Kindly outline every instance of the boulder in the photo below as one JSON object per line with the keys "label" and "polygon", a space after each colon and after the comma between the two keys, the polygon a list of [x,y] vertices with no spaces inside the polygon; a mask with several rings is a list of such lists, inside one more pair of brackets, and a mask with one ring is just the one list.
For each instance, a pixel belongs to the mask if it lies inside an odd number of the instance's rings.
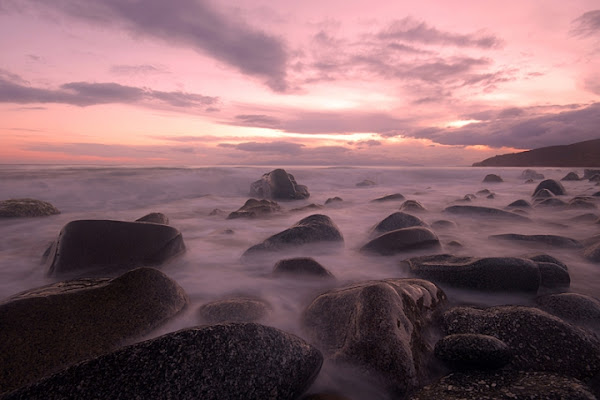
{"label": "boulder", "polygon": [[499,175],[493,174],[489,174],[485,176],[482,182],[491,183],[498,183],[503,182],[503,180]]}
{"label": "boulder", "polygon": [[329,291],[319,296],[308,306],[303,315],[303,323],[306,331],[312,341],[322,348],[327,358],[337,362],[344,362],[359,368],[365,377],[375,381],[379,385],[393,392],[396,396],[401,397],[409,390],[419,385],[427,377],[426,355],[431,349],[426,340],[426,329],[430,322],[434,312],[445,300],[445,294],[431,282],[415,279],[386,279],[388,280],[363,282]]}
{"label": "boulder", "polygon": [[594,175],[588,179],[590,183],[591,182],[600,182],[600,174],[595,174],[597,175]]}
{"label": "boulder", "polygon": [[251,184],[250,195],[252,197],[264,198],[276,200],[299,200],[308,198],[310,195],[306,186],[297,184],[294,176],[288,173],[283,169],[277,169],[265,174],[257,181]]}
{"label": "boulder", "polygon": [[238,210],[233,212],[228,215],[227,219],[246,218],[254,218],[272,214],[277,212],[281,210],[279,204],[273,201],[265,199],[259,200],[251,198],[247,200],[243,206]]}
{"label": "boulder", "polygon": [[442,249],[438,238],[434,232],[424,227],[409,227],[395,230],[385,233],[373,239],[363,246],[360,251],[366,253],[373,253],[381,255],[393,255],[398,253],[423,249]]}
{"label": "boulder", "polygon": [[159,224],[168,225],[169,221],[168,217],[164,214],[159,212],[154,212],[146,215],[136,220],[136,222],[146,222]]}
{"label": "boulder", "polygon": [[567,207],[570,209],[596,209],[597,207],[592,198],[586,197],[576,197],[572,199],[567,203]]}
{"label": "boulder", "polygon": [[261,252],[265,252],[279,251],[283,249],[308,244],[320,243],[343,244],[344,239],[339,229],[335,224],[328,216],[320,214],[313,214],[301,220],[291,227],[266,239],[261,243],[251,247],[245,252],[243,256],[249,256]]}
{"label": "boulder", "polygon": [[73,275],[92,274],[113,275],[142,266],[157,266],[186,251],[181,233],[176,229],[170,226],[150,223],[103,220],[77,220],[70,222],[63,227],[52,247],[46,260],[49,275]]}
{"label": "boulder", "polygon": [[138,268],[114,279],[86,279],[61,282],[24,292],[5,300],[0,306],[0,392],[12,390],[36,381],[67,366],[116,349],[125,342],[146,334],[178,313],[186,306],[188,299],[182,288],[160,271],[150,268]]}
{"label": "boulder", "polygon": [[541,309],[560,318],[578,325],[593,328],[591,329],[600,330],[600,301],[593,297],[576,293],[561,293],[557,294],[552,294],[541,296],[536,299],[537,306]]}
{"label": "boulder", "polygon": [[422,226],[426,227],[428,225],[419,218],[415,216],[402,212],[395,212],[384,219],[377,224],[371,231],[375,234],[379,234],[387,232],[394,230],[417,226]]}
{"label": "boulder", "polygon": [[302,276],[320,278],[334,278],[333,274],[318,262],[312,258],[308,257],[300,257],[296,258],[278,260],[273,269],[273,276]]}
{"label": "boulder", "polygon": [[401,205],[399,209],[403,211],[414,211],[412,212],[426,211],[426,208],[419,202],[415,200],[405,200]]}
{"label": "boulder", "polygon": [[561,183],[555,180],[551,179],[547,179],[541,182],[540,182],[534,191],[533,196],[536,197],[536,195],[540,190],[545,189],[549,190],[551,192],[555,195],[565,195],[566,193],[565,189],[564,188]]}
{"label": "boulder", "polygon": [[310,204],[305,206],[292,209],[289,211],[296,212],[311,211],[315,211],[323,209],[323,207],[324,206],[313,203]]}
{"label": "boulder", "polygon": [[60,214],[60,211],[50,203],[39,200],[28,198],[21,198],[19,199],[12,199],[0,201],[0,218],[27,217],[33,217],[48,216],[58,214]]}
{"label": "boulder", "polygon": [[458,227],[456,223],[452,221],[446,220],[436,220],[431,224],[431,228],[438,230],[453,229],[454,229]]}
{"label": "boulder", "polygon": [[589,179],[593,177],[593,176],[600,175],[600,170],[596,169],[584,169],[583,179]]}
{"label": "boulder", "polygon": [[503,219],[515,221],[526,222],[530,221],[530,219],[521,215],[507,211],[495,208],[487,207],[463,205],[454,205],[444,209],[444,212],[457,215],[473,216],[478,217],[486,217],[492,219]]}
{"label": "boulder", "polygon": [[532,243],[537,243],[547,245],[552,247],[567,248],[581,248],[582,244],[578,241],[574,239],[562,236],[554,235],[526,235],[510,233],[508,234],[501,234],[488,236],[492,239],[520,242],[525,245]]}
{"label": "boulder", "polygon": [[535,207],[566,207],[567,203],[560,199],[552,197],[537,201],[539,199],[536,199]]}
{"label": "boulder", "polygon": [[535,170],[530,169],[526,169],[521,173],[520,178],[523,179],[541,180],[544,179],[544,175],[536,172]]}
{"label": "boulder", "polygon": [[319,351],[299,338],[274,328],[252,323],[230,323],[190,328],[126,347],[114,352],[76,365],[24,389],[11,393],[7,399],[122,399],[201,399],[205,400],[270,399],[293,399],[299,397],[312,383],[320,370],[323,359]]}
{"label": "boulder", "polygon": [[555,196],[554,195],[550,190],[546,189],[540,189],[539,191],[535,192],[535,194],[531,197],[533,197],[535,201],[539,201],[545,199],[551,198]]}
{"label": "boulder", "polygon": [[572,221],[576,223],[593,223],[597,221],[599,217],[597,214],[591,213],[586,213],[570,218],[570,221]]}
{"label": "boulder", "polygon": [[212,324],[228,322],[254,322],[266,317],[271,310],[271,306],[267,302],[257,298],[243,297],[235,297],[227,299],[219,300],[204,304],[199,308],[197,313],[201,321],[208,324]]}
{"label": "boulder", "polygon": [[579,181],[580,179],[580,177],[574,172],[570,172],[562,178],[561,181]]}
{"label": "boulder", "polygon": [[451,369],[460,370],[478,369],[483,370],[501,368],[509,362],[511,357],[511,353],[509,347],[502,341],[492,336],[477,334],[454,334],[446,336],[437,342],[434,349],[435,356],[442,361]]}
{"label": "boulder", "polygon": [[531,204],[525,200],[521,199],[520,199],[511,203],[506,207],[509,208],[525,208],[523,209],[531,208]]}
{"label": "boulder", "polygon": [[370,201],[373,202],[378,202],[397,201],[401,201],[405,199],[405,198],[402,194],[398,193],[393,193],[395,194],[389,194],[373,200]]}
{"label": "boulder", "polygon": [[600,191],[596,192],[593,194],[591,195],[595,197],[600,197]]}
{"label": "boulder", "polygon": [[375,186],[376,184],[377,183],[371,180],[366,179],[362,181],[357,183],[356,186],[359,187],[366,187]]}
{"label": "boulder", "polygon": [[490,190],[486,189],[482,189],[475,193],[479,196],[487,196],[493,193]]}
{"label": "boulder", "polygon": [[474,333],[493,336],[505,342],[509,347],[513,355],[511,362],[507,367],[514,370],[556,372],[580,379],[592,378],[600,372],[600,340],[592,334],[543,311],[537,308],[518,306],[500,306],[481,309],[466,307],[454,307],[442,315],[442,323],[446,334]]}
{"label": "boulder", "polygon": [[337,197],[329,198],[325,201],[325,205],[334,204],[338,204],[344,201],[343,200],[343,199],[339,197],[335,196]]}
{"label": "boulder", "polygon": [[600,242],[593,244],[586,247],[583,252],[583,256],[588,260],[595,263],[600,263]]}

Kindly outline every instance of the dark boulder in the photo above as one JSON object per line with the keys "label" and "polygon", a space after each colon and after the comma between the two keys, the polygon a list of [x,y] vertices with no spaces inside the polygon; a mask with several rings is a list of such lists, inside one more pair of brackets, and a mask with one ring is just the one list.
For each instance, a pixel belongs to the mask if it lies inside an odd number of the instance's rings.
{"label": "dark boulder", "polygon": [[22,198],[20,199],[12,199],[0,201],[0,218],[25,217],[33,217],[48,216],[58,214],[60,214],[60,211],[50,203],[39,200],[28,198]]}
{"label": "dark boulder", "polygon": [[580,177],[574,172],[569,172],[568,174],[561,179],[561,181],[579,181],[580,179]]}
{"label": "dark boulder", "polygon": [[565,195],[566,193],[565,189],[564,188],[561,183],[555,180],[551,179],[547,179],[539,183],[534,192],[532,197],[536,197],[536,195],[540,190],[545,189],[549,190],[551,192],[555,195]]}
{"label": "dark boulder", "polygon": [[487,189],[483,189],[478,191],[475,193],[479,196],[487,196],[493,193],[489,190]]}
{"label": "dark boulder", "polygon": [[153,212],[146,215],[136,220],[136,222],[146,222],[160,224],[167,225],[169,224],[169,220],[167,216],[165,214],[157,212]]}
{"label": "dark boulder", "polygon": [[600,170],[594,169],[584,169],[583,178],[584,179],[589,179],[593,177],[593,176],[600,175]]}
{"label": "dark boulder", "polygon": [[273,276],[301,276],[321,278],[334,278],[333,274],[318,262],[312,258],[308,257],[300,257],[280,260],[274,265],[273,272]]}
{"label": "dark boulder", "polygon": [[283,169],[276,169],[263,175],[261,179],[251,184],[250,192],[250,196],[254,197],[271,199],[276,200],[299,200],[308,198],[310,195],[306,186],[297,184],[294,176],[288,173]]}
{"label": "dark boulder", "polygon": [[594,175],[588,179],[590,183],[591,182],[599,182],[600,184],[600,174],[595,174],[597,175]]}
{"label": "dark boulder", "polygon": [[328,198],[325,202],[325,205],[335,204],[339,204],[339,203],[343,202],[343,199],[337,196],[336,196],[332,198]]}
{"label": "dark boulder", "polygon": [[24,292],[5,300],[0,307],[0,392],[15,389],[38,380],[42,377],[75,363],[116,349],[126,341],[134,339],[148,333],[183,309],[188,301],[183,289],[160,271],[150,268],[138,268],[114,279],[86,279],[61,282]]}
{"label": "dark boulder", "polygon": [[265,199],[259,200],[251,198],[247,200],[243,206],[238,210],[233,212],[228,215],[227,219],[246,218],[255,218],[273,214],[281,210],[280,206],[276,202],[269,200]]}
{"label": "dark boulder", "polygon": [[271,310],[271,306],[267,302],[257,298],[243,297],[234,297],[226,299],[219,300],[204,304],[199,308],[197,313],[202,322],[210,324],[229,322],[254,322],[266,317]]}
{"label": "dark boulder", "polygon": [[305,206],[292,209],[290,211],[294,212],[313,211],[317,211],[323,209],[323,207],[324,206],[313,203],[310,204]]}
{"label": "dark boulder", "polygon": [[303,324],[311,340],[323,349],[327,357],[337,362],[344,362],[359,368],[366,377],[401,397],[409,390],[419,385],[428,374],[425,356],[431,349],[426,340],[426,331],[434,312],[445,300],[445,294],[431,282],[415,279],[386,279],[388,280],[363,282],[327,292],[319,296],[308,306],[303,315]]}
{"label": "dark boulder", "polygon": [[503,182],[503,180],[499,175],[493,174],[489,174],[485,176],[482,182],[491,183],[498,183]]}
{"label": "dark boulder", "polygon": [[307,244],[322,243],[343,244],[344,239],[339,229],[335,224],[328,216],[320,214],[313,214],[301,220],[291,227],[266,239],[261,243],[251,247],[245,252],[243,256],[249,256],[256,253],[278,251],[283,249]]}
{"label": "dark boulder", "polygon": [[375,184],[377,183],[371,180],[366,179],[356,184],[357,187],[369,187],[377,185]]}
{"label": "dark boulder", "polygon": [[571,218],[570,221],[572,221],[576,223],[593,223],[597,221],[599,217],[597,214],[591,213],[585,213],[587,214],[582,214]]}
{"label": "dark boulder", "polygon": [[596,192],[593,194],[591,195],[595,197],[600,197],[600,191]]}
{"label": "dark boulder", "polygon": [[434,351],[435,356],[446,364],[449,368],[459,370],[480,369],[484,370],[501,368],[509,362],[511,357],[511,353],[509,347],[502,341],[492,336],[477,334],[453,334],[443,338],[436,343]]}
{"label": "dark boulder", "polygon": [[562,207],[566,207],[567,203],[560,199],[552,197],[553,198],[548,198],[541,200],[536,199],[535,206],[538,207],[555,207],[557,208]]}
{"label": "dark boulder", "polygon": [[378,202],[397,201],[401,201],[405,199],[405,198],[402,194],[398,193],[393,193],[395,194],[389,194],[373,200],[370,201],[373,202]]}
{"label": "dark boulder", "polygon": [[593,244],[586,247],[583,252],[583,256],[588,260],[595,263],[600,263],[600,242]]}
{"label": "dark boulder", "polygon": [[422,226],[426,227],[428,225],[419,218],[415,216],[402,212],[395,212],[384,219],[377,224],[371,231],[375,234],[379,234],[395,230],[400,229],[417,226]]}
{"label": "dark boulder", "polygon": [[181,233],[176,229],[167,225],[137,222],[130,222],[106,220],[78,220],[70,222],[63,227],[46,260],[49,274],[58,275],[70,274],[74,275],[91,274],[114,275],[141,266],[157,266],[184,252],[185,247]]}
{"label": "dark boulder", "polygon": [[426,211],[426,208],[419,202],[415,200],[405,200],[401,205],[399,209],[403,211],[414,211],[412,212]]}
{"label": "dark boulder", "polygon": [[570,209],[596,209],[597,207],[592,198],[586,197],[576,197],[572,199],[567,203],[567,207]]}
{"label": "dark boulder", "polygon": [[540,201],[544,199],[552,198],[555,196],[554,195],[550,190],[546,189],[541,189],[533,194],[535,195],[531,196],[533,197],[534,201]]}
{"label": "dark boulder", "polygon": [[74,366],[22,390],[12,393],[7,399],[122,399],[201,399],[205,400],[272,399],[296,399],[312,384],[320,369],[323,359],[319,351],[297,337],[274,328],[251,323],[230,323],[191,328],[132,345],[111,353]]}
{"label": "dark boulder", "polygon": [[600,301],[593,297],[576,293],[561,293],[557,294],[552,294],[541,296],[536,299],[537,306],[543,310],[560,318],[578,325],[589,327],[596,330],[600,330]]}
{"label": "dark boulder", "polygon": [[431,224],[431,228],[438,230],[453,229],[457,228],[457,224],[455,222],[447,220],[436,220]]}
{"label": "dark boulder", "polygon": [[553,247],[566,248],[581,248],[582,244],[578,241],[574,239],[562,236],[554,235],[526,235],[509,233],[511,234],[501,234],[488,236],[492,239],[520,242],[525,245],[532,243],[537,243]]}
{"label": "dark boulder", "polygon": [[509,208],[523,208],[528,209],[526,208],[531,208],[531,204],[525,200],[521,199],[520,199],[511,203],[506,207]]}
{"label": "dark boulder", "polygon": [[539,180],[544,179],[544,175],[536,172],[535,170],[530,169],[526,169],[521,173],[520,178],[522,179],[526,179]]}
{"label": "dark boulder", "polygon": [[521,215],[507,211],[499,209],[488,207],[461,205],[454,205],[444,209],[444,212],[457,215],[473,216],[478,217],[486,217],[492,219],[506,219],[515,221],[528,222],[530,219]]}
{"label": "dark boulder", "polygon": [[382,255],[392,255],[403,252],[425,249],[440,249],[441,247],[439,240],[435,233],[427,228],[423,227],[411,227],[387,232],[373,239],[363,246],[360,251],[366,253],[372,253]]}

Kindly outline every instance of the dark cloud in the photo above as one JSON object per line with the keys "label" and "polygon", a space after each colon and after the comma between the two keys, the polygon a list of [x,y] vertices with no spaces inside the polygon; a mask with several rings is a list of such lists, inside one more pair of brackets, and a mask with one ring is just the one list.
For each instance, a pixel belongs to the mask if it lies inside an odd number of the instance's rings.
{"label": "dark cloud", "polygon": [[261,78],[273,91],[282,92],[287,91],[286,72],[288,57],[285,44],[281,39],[250,26],[238,18],[224,14],[218,10],[207,0],[174,0],[166,2],[162,0],[127,1],[121,0],[97,0],[92,2],[75,0],[55,0],[50,2],[39,0],[29,0],[35,4],[45,6],[81,20],[105,26],[119,25],[136,35],[141,35],[159,38],[172,45],[185,45],[233,67],[245,74]]}
{"label": "dark cloud", "polygon": [[275,141],[273,142],[246,142],[237,144],[221,143],[217,146],[231,148],[248,152],[271,153],[279,153],[293,155],[297,155],[301,153],[304,145],[296,143],[283,141]]}
{"label": "dark cloud", "polygon": [[245,114],[243,115],[236,115],[235,120],[230,124],[236,125],[245,126],[266,128],[277,129],[281,127],[281,121],[277,118],[266,115],[260,114]]}
{"label": "dark cloud", "polygon": [[600,36],[600,10],[593,10],[585,13],[580,16],[571,22],[573,26],[570,32],[572,35],[582,37]]}
{"label": "dark cloud", "polygon": [[422,21],[418,21],[410,17],[392,22],[389,26],[378,34],[378,37],[382,39],[391,39],[428,44],[447,45],[462,47],[467,47],[492,48],[501,47],[503,41],[493,35],[480,33],[462,34],[441,31],[434,27],[431,27]]}

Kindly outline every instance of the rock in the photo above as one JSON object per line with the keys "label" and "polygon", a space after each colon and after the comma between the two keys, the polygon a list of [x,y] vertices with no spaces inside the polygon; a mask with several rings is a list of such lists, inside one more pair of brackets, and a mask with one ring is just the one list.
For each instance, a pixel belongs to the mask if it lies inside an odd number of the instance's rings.
{"label": "rock", "polygon": [[360,251],[366,253],[373,253],[381,255],[392,255],[403,252],[424,249],[440,249],[441,247],[439,240],[435,233],[427,228],[423,227],[411,227],[387,232],[373,239],[363,246]]}
{"label": "rock", "polygon": [[561,181],[579,181],[580,179],[580,177],[574,172],[569,172],[568,174],[561,179]]}
{"label": "rock", "polygon": [[522,258],[508,257],[488,257],[484,258],[468,257],[459,257],[447,254],[431,255],[412,258],[402,261],[401,266],[407,267],[412,275],[424,279],[430,280],[438,284],[445,284],[455,287],[487,291],[514,291],[537,292],[541,281],[540,269],[534,261]]}
{"label": "rock", "polygon": [[136,220],[136,222],[146,222],[160,224],[167,225],[169,224],[169,220],[167,216],[165,214],[157,212],[153,212],[146,215]]}
{"label": "rock", "polygon": [[76,220],[68,223],[63,227],[47,258],[48,273],[54,275],[67,275],[96,274],[111,275],[142,266],[157,266],[184,252],[185,247],[181,233],[176,229],[167,225],[137,222],[130,222],[106,220]]}
{"label": "rock", "polygon": [[597,243],[589,246],[584,249],[583,254],[584,257],[591,262],[600,263],[600,242]]}
{"label": "rock", "polygon": [[386,195],[384,196],[370,201],[373,202],[378,202],[397,201],[401,201],[405,199],[405,198],[402,194],[398,193],[397,193]]}
{"label": "rock", "polygon": [[584,223],[588,222],[589,223],[593,223],[597,221],[599,217],[598,215],[591,213],[585,213],[587,214],[582,214],[571,218],[570,220],[576,223]]}
{"label": "rock", "polygon": [[259,200],[252,198],[247,200],[243,206],[238,210],[233,212],[228,215],[227,219],[246,218],[254,218],[272,214],[277,212],[281,210],[279,204],[273,201],[265,199]]}
{"label": "rock", "polygon": [[511,353],[506,343],[492,336],[477,334],[453,334],[443,338],[436,343],[434,351],[435,356],[442,361],[449,367],[457,370],[480,369],[484,370],[501,368],[509,362],[511,357]]}
{"label": "rock", "polygon": [[565,248],[581,248],[582,244],[578,241],[574,239],[562,236],[554,235],[526,235],[510,233],[508,234],[501,234],[488,236],[491,239],[495,239],[511,241],[522,242],[525,246],[528,243],[539,243],[554,247]]}
{"label": "rock", "polygon": [[481,309],[466,307],[454,307],[442,315],[442,323],[447,334],[473,333],[493,336],[505,342],[511,349],[513,357],[508,367],[515,370],[555,372],[581,379],[591,378],[600,371],[600,340],[593,335],[537,308],[518,306],[500,306]]}
{"label": "rock", "polygon": [[594,176],[599,175],[600,175],[600,170],[596,169],[584,169],[583,179],[589,179]]}
{"label": "rock", "polygon": [[12,390],[36,381],[67,366],[116,349],[125,341],[131,340],[146,334],[178,313],[185,307],[188,301],[183,289],[160,271],[150,268],[138,268],[114,279],[86,279],[62,282],[27,291],[5,300],[0,305],[0,392]]}
{"label": "rock", "polygon": [[322,243],[343,244],[343,237],[339,229],[335,224],[328,216],[320,214],[313,214],[301,220],[291,227],[266,239],[261,243],[251,247],[245,252],[243,256],[248,256],[256,253],[268,251],[278,251],[286,248],[314,243]]}
{"label": "rock", "polygon": [[600,182],[600,174],[596,174],[589,178],[589,182]]}
{"label": "rock", "polygon": [[58,214],[60,214],[60,211],[50,203],[39,200],[28,198],[22,198],[20,199],[12,199],[0,201],[0,218],[27,217],[33,217],[48,216]]}
{"label": "rock", "polygon": [[480,190],[477,192],[475,193],[479,196],[486,196],[492,194],[492,192],[491,191],[487,189],[482,189],[484,190]]}
{"label": "rock", "polygon": [[542,372],[504,371],[485,372],[477,371],[453,373],[444,377],[437,382],[427,386],[410,397],[410,400],[493,400],[500,399],[557,400],[561,399],[578,400],[592,400],[596,399],[588,387],[579,380],[559,375]]}
{"label": "rock", "polygon": [[294,176],[288,173],[283,169],[276,169],[263,175],[261,179],[251,184],[250,195],[252,197],[264,198],[276,200],[299,200],[308,198],[310,195],[306,186],[297,184]]}
{"label": "rock", "polygon": [[297,208],[296,208],[289,210],[293,212],[308,211],[315,211],[320,210],[324,207],[323,206],[313,203],[309,204],[309,205]]}
{"label": "rock", "polygon": [[273,269],[273,276],[302,276],[324,278],[334,278],[334,276],[322,265],[312,258],[308,257],[300,257],[295,258],[279,260],[275,265]]}
{"label": "rock", "polygon": [[464,247],[462,243],[458,241],[454,240],[453,240],[449,242],[448,241],[447,246],[459,248],[462,247]]}
{"label": "rock", "polygon": [[571,282],[569,272],[558,264],[554,263],[540,262],[535,262],[540,270],[540,286],[547,288],[554,289],[564,289],[569,287]]}
{"label": "rock", "polygon": [[395,230],[400,229],[417,226],[422,226],[426,227],[428,225],[418,217],[402,212],[395,212],[387,217],[383,220],[378,223],[372,230],[372,233],[379,234]]}
{"label": "rock", "polygon": [[596,330],[600,330],[600,301],[590,296],[576,293],[560,293],[541,296],[536,299],[537,306],[543,310],[560,318],[578,325],[589,327]]}
{"label": "rock", "polygon": [[443,212],[459,215],[482,217],[485,217],[495,219],[504,219],[516,221],[526,222],[530,221],[530,219],[521,215],[507,211],[489,207],[472,206],[464,205],[456,205],[445,208]]}
{"label": "rock", "polygon": [[530,169],[526,169],[521,173],[520,178],[523,179],[527,179],[540,180],[544,179],[544,175],[536,172],[535,170]]}
{"label": "rock", "polygon": [[486,196],[487,199],[495,199],[495,194],[488,194],[490,195]]}
{"label": "rock", "polygon": [[498,183],[503,182],[503,180],[499,175],[493,174],[489,174],[485,176],[482,182],[491,183]]}
{"label": "rock", "polygon": [[126,347],[117,351],[74,366],[22,390],[12,393],[7,399],[126,399],[189,399],[218,400],[251,399],[293,399],[299,397],[312,383],[320,370],[323,358],[320,352],[299,338],[274,328],[252,323],[230,323],[190,328]]}
{"label": "rock", "polygon": [[566,203],[560,199],[556,198],[548,198],[540,201],[536,201],[536,207],[566,207],[568,203]]}
{"label": "rock", "polygon": [[591,195],[594,197],[600,197],[600,191],[599,191],[597,192],[596,192],[593,194]]}
{"label": "rock", "polygon": [[567,207],[570,209],[596,209],[597,207],[596,205],[591,198],[581,197],[576,197],[572,199],[567,203]]}
{"label": "rock", "polygon": [[540,190],[536,192],[533,196],[534,200],[540,200],[554,197],[554,195],[550,190],[546,189],[540,189]]}
{"label": "rock", "polygon": [[565,195],[566,193],[565,189],[564,188],[561,183],[555,180],[551,179],[547,179],[539,183],[534,192],[532,197],[536,197],[536,195],[540,190],[545,189],[549,190],[551,192],[555,195]]}
{"label": "rock", "polygon": [[550,263],[555,264],[562,269],[566,271],[568,271],[568,266],[559,260],[554,257],[547,254],[541,253],[539,254],[528,255],[523,258],[525,258],[529,259],[537,263]]}
{"label": "rock", "polygon": [[462,200],[464,201],[468,201],[469,202],[477,198],[478,197],[473,194],[466,194],[463,198]]}
{"label": "rock", "polygon": [[525,200],[521,199],[520,199],[511,203],[506,207],[509,208],[523,208],[528,209],[526,208],[531,208],[531,204]]}
{"label": "rock", "polygon": [[352,400],[352,399],[336,393],[315,393],[304,397],[303,396],[301,400]]}
{"label": "rock", "polygon": [[422,204],[415,200],[406,200],[406,201],[402,203],[399,209],[403,211],[414,211],[412,212],[426,211],[425,207]]}
{"label": "rock", "polygon": [[265,317],[271,310],[271,306],[266,302],[260,299],[245,297],[235,297],[227,299],[219,300],[204,304],[198,309],[198,315],[203,323],[212,324],[228,322],[255,322]]}
{"label": "rock", "polygon": [[375,182],[371,180],[366,179],[356,184],[357,187],[366,187],[375,186],[376,184]]}
{"label": "rock", "polygon": [[308,306],[303,315],[303,324],[311,340],[322,348],[327,358],[337,362],[344,362],[358,367],[367,379],[371,379],[401,397],[409,390],[420,384],[427,375],[426,360],[425,354],[431,350],[426,340],[426,329],[434,312],[445,300],[445,294],[431,282],[415,279],[386,279],[388,280],[363,282],[327,292],[319,296]]}
{"label": "rock", "polygon": [[438,221],[434,221],[431,225],[431,227],[437,230],[452,229],[453,229],[457,228],[457,224],[452,221],[444,220],[436,220]]}
{"label": "rock", "polygon": [[212,216],[223,216],[228,215],[226,214],[228,213],[223,210],[217,208],[215,209],[214,209],[207,215]]}
{"label": "rock", "polygon": [[325,201],[325,205],[337,203],[339,203],[343,202],[343,199],[339,197],[335,196],[337,197],[329,198]]}

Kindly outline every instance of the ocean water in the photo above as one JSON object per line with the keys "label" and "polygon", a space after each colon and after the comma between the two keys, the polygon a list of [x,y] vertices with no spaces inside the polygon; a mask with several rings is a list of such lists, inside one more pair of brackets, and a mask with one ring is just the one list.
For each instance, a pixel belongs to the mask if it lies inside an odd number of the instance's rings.
{"label": "ocean water", "polygon": [[[516,256],[543,251],[568,264],[572,282],[570,291],[592,295],[600,294],[600,265],[586,261],[578,249],[565,249],[490,240],[489,235],[507,233],[561,235],[581,240],[600,233],[600,224],[576,222],[572,218],[589,213],[600,215],[600,209],[584,210],[537,208],[529,210],[530,223],[519,223],[451,215],[443,212],[445,207],[456,204],[466,204],[503,208],[515,200],[530,200],[537,183],[526,183],[520,176],[524,168],[480,168],[466,167],[444,168],[406,167],[399,168],[333,167],[283,167],[310,190],[311,196],[306,200],[279,203],[283,211],[279,214],[264,218],[227,220],[225,215],[208,215],[215,209],[231,212],[241,207],[248,198],[250,184],[274,167],[192,167],[178,168],[78,166],[1,165],[0,170],[0,199],[29,197],[51,202],[61,211],[61,215],[39,218],[0,219],[0,299],[57,280],[48,276],[40,261],[43,253],[67,222],[79,219],[105,219],[133,221],[151,212],[162,212],[170,218],[170,225],[182,231],[187,250],[185,254],[159,268],[179,283],[189,295],[191,303],[186,312],[150,336],[154,336],[198,324],[197,308],[207,302],[235,295],[247,295],[262,298],[271,304],[273,311],[262,323],[302,336],[301,313],[316,295],[329,289],[358,281],[409,276],[398,264],[403,259],[432,252],[410,252],[389,257],[360,254],[357,250],[370,239],[370,228],[399,208],[401,201],[374,203],[369,201],[387,194],[399,193],[422,204],[428,211],[415,214],[428,223],[443,219],[454,221],[459,228],[437,231],[445,252],[468,256]],[[271,256],[250,263],[242,262],[240,257],[247,248],[292,225],[315,211],[290,211],[312,203],[323,205],[327,199],[336,195],[344,201],[326,206],[318,212],[330,216],[344,236],[344,247],[320,248],[313,246]],[[334,274],[338,280],[325,282],[311,279],[274,278],[270,275],[275,261],[293,256],[312,256]],[[468,292],[449,288],[448,292],[451,302],[487,305],[502,304],[532,304],[532,296]],[[568,194],[564,200],[581,195],[590,195],[600,190],[596,183],[585,181],[563,182]],[[326,365],[315,386],[326,388],[340,384],[333,367]],[[486,188],[496,194],[493,200],[480,195],[470,203],[461,203],[459,199]],[[560,179],[574,169],[538,168],[548,178]],[[501,183],[482,183],[483,177],[489,173],[498,174],[505,180]],[[366,179],[374,181],[377,185],[357,188],[357,183]],[[454,239],[464,246],[459,248],[447,246]]]}

